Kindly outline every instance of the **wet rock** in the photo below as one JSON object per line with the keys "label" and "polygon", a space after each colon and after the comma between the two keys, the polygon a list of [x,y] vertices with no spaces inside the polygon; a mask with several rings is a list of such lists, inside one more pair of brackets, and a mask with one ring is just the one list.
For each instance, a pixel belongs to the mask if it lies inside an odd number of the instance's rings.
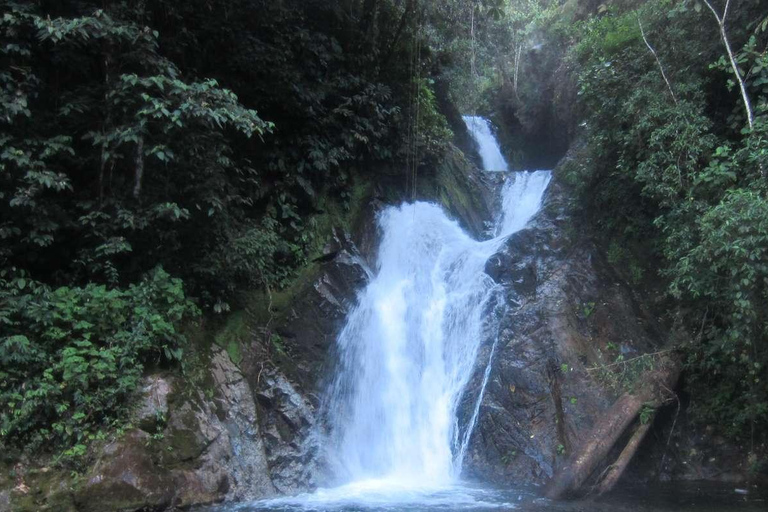
{"label": "wet rock", "polygon": [[[281,493],[296,493],[313,489],[317,484],[318,445],[313,436],[319,397],[335,365],[335,342],[348,314],[357,303],[357,294],[369,280],[371,273],[369,266],[349,234],[336,228],[325,250],[326,255],[316,265],[309,277],[287,292],[289,297],[273,308],[268,325],[256,330],[250,345],[244,351],[240,366],[255,394],[261,435],[268,463],[268,473],[277,491]],[[275,344],[275,339],[280,339],[280,345]]]}
{"label": "wet rock", "polygon": [[[262,498],[275,494],[259,426],[256,405],[248,382],[224,350],[216,348],[211,356],[210,369],[213,385],[208,396],[203,390],[193,387],[187,388],[188,383],[177,381],[172,385],[159,376],[150,376],[146,388],[162,391],[163,401],[156,401],[152,392],[144,394],[150,398],[140,404],[137,418],[157,404],[166,404],[164,419],[155,425],[153,436],[141,429],[134,429],[102,449],[98,460],[74,496],[79,511],[109,511],[161,510],[170,506],[181,507],[213,503],[227,499],[238,500]],[[146,416],[160,416],[153,413]]]}
{"label": "wet rock", "polygon": [[503,287],[506,305],[500,312],[501,329],[498,340],[489,339],[482,349],[460,410],[460,417],[465,425],[479,392],[494,340],[496,344],[490,375],[464,464],[465,472],[472,477],[500,484],[541,484],[547,481],[575,444],[591,429],[594,420],[612,404],[617,391],[599,381],[592,367],[613,361],[621,348],[626,358],[652,350],[660,341],[651,316],[637,305],[630,288],[621,282],[595,246],[587,238],[571,239],[569,208],[566,195],[554,179],[542,210],[526,229],[514,234],[486,266],[487,273]]}
{"label": "wet rock", "polygon": [[[215,353],[212,363],[211,370],[220,396],[216,398],[217,412],[225,418],[222,420],[229,443],[222,439],[218,448],[220,452],[231,453],[228,471],[232,481],[232,488],[230,494],[234,493],[238,498],[255,498],[273,495],[275,491],[269,476],[269,469],[258,421],[256,405],[250,386],[239,369],[233,364],[226,352],[220,350]],[[221,456],[211,452],[209,459],[212,464]]]}
{"label": "wet rock", "polygon": [[316,470],[318,447],[311,439],[315,422],[315,409],[279,371],[268,370],[263,373],[256,396],[263,412],[262,423],[263,438],[273,483],[279,492],[287,494],[301,492],[315,487]]}
{"label": "wet rock", "polygon": [[211,360],[210,370],[213,378],[215,394],[211,400],[199,391],[171,413],[161,448],[163,465],[175,468],[174,475],[178,483],[177,505],[182,506],[219,501],[224,498],[237,500],[252,499],[273,495],[275,491],[269,476],[269,470],[259,429],[255,403],[251,390],[246,380],[225,351],[216,348]]}
{"label": "wet rock", "polygon": [[293,290],[283,309],[276,311],[271,325],[257,336],[241,364],[244,372],[249,378],[254,389],[258,388],[256,381],[270,355],[272,342],[270,338],[277,334],[285,345],[285,351],[291,356],[279,358],[277,362],[284,373],[304,393],[316,392],[324,375],[328,373],[329,356],[333,351],[335,340],[343,325],[348,312],[357,304],[357,292],[364,287],[371,275],[371,270],[349,235],[336,228],[332,242],[332,257],[316,266],[311,276]]}

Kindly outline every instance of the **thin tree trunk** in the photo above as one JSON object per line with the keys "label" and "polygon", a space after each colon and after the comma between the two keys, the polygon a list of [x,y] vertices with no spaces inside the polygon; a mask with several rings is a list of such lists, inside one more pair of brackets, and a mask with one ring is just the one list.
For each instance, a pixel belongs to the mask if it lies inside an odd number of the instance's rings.
{"label": "thin tree trunk", "polygon": [[382,68],[386,67],[393,55],[398,42],[407,22],[408,17],[414,9],[416,0],[406,0],[405,9],[402,15],[395,33],[382,62]]}
{"label": "thin tree trunk", "polygon": [[137,143],[135,159],[135,174],[133,196],[136,200],[140,199],[144,169],[144,142],[143,135],[139,135]]}
{"label": "thin tree trunk", "polygon": [[[106,133],[111,124],[111,110],[108,97],[110,86],[110,52],[105,49],[104,62],[104,108],[106,112],[104,122],[102,126],[102,134],[106,139]],[[100,162],[98,174],[98,196],[99,206],[103,205],[104,195],[104,179],[106,166],[108,158],[107,143],[103,140],[101,146]]]}
{"label": "thin tree trunk", "polygon": [[475,42],[475,35],[474,12],[474,6],[472,6],[470,19],[471,23],[471,28],[470,32],[471,40],[471,73],[474,81],[476,74],[476,65]]}
{"label": "thin tree trunk", "polygon": [[650,51],[654,57],[657,63],[660,70],[662,76],[667,86],[672,98],[676,106],[677,104],[677,100],[674,93],[670,82],[667,77],[661,62],[656,52],[649,42],[645,34],[645,33],[640,19],[638,15],[638,23],[643,40]]}
{"label": "thin tree trunk", "polygon": [[727,36],[725,27],[725,23],[729,8],[730,0],[726,0],[726,5],[722,16],[719,15],[712,5],[709,0],[704,0],[704,2],[714,15],[719,27],[721,38],[725,46],[730,62],[731,66],[736,77],[740,88],[742,98],[745,108],[750,129],[752,129],[754,124],[754,116],[751,104],[744,81],[741,76]]}
{"label": "thin tree trunk", "polygon": [[515,65],[513,79],[513,87],[516,98],[520,100],[518,92],[518,85],[519,71],[522,54],[522,43],[519,43],[515,55]]}
{"label": "thin tree trunk", "polygon": [[378,0],[365,0],[363,3],[360,23],[359,27],[361,38],[361,49],[364,51],[369,51],[375,48],[376,38],[376,21],[378,9]]}
{"label": "thin tree trunk", "polygon": [[611,465],[609,470],[598,486],[598,490],[599,494],[604,494],[610,491],[616,484],[637,451],[642,441],[651,427],[655,413],[654,413],[647,423],[638,425],[629,441],[615,462]]}

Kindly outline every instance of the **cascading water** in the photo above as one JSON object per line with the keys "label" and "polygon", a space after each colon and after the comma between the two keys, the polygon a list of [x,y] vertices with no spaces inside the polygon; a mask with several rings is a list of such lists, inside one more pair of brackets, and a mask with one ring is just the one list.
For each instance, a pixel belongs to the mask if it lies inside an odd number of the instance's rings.
{"label": "cascading water", "polygon": [[533,214],[539,210],[542,198],[551,178],[551,172],[546,170],[538,170],[538,171],[514,173],[514,179],[506,181],[503,187],[501,197],[502,202],[500,215],[495,227],[495,236],[505,237],[524,228]]}
{"label": "cascading water", "polygon": [[494,239],[480,242],[472,239],[436,205],[420,202],[389,208],[382,213],[379,222],[383,235],[378,257],[378,272],[363,293],[338,340],[341,362],[328,397],[331,429],[326,444],[335,472],[351,482],[378,479],[396,485],[417,484],[427,487],[439,487],[455,481],[458,476],[462,454],[472,426],[471,421],[465,436],[458,436],[455,411],[474,367],[478,348],[485,335],[494,331],[493,316],[486,314],[498,288],[484,271],[486,262],[497,250],[506,237],[522,228],[538,210],[551,174],[545,170],[532,173],[515,173],[504,185],[502,197],[503,210]]}
{"label": "cascading water", "polygon": [[484,373],[479,396],[471,398],[474,406],[467,424],[460,428],[457,419],[457,408],[474,369],[480,343],[497,337],[497,316],[489,313],[501,290],[484,271],[486,263],[509,235],[523,228],[539,208],[550,177],[549,171],[511,173],[502,189],[502,210],[493,240],[474,241],[436,204],[418,202],[385,209],[378,219],[382,234],[376,273],[362,293],[338,340],[339,361],[335,378],[325,396],[324,407],[329,429],[322,437],[328,461],[338,480],[339,487],[319,490],[311,494],[262,502],[257,508],[291,509],[295,508],[326,509],[351,506],[368,508],[439,507],[448,504],[453,508],[493,507],[501,503],[486,501],[486,491],[465,486],[459,481],[462,459],[478,413],[482,393],[489,378],[490,362]]}
{"label": "cascading water", "polygon": [[463,119],[472,137],[478,145],[478,149],[482,162],[484,171],[507,171],[508,167],[507,163],[502,154],[496,138],[492,132],[490,122],[486,119],[482,117],[465,115]]}

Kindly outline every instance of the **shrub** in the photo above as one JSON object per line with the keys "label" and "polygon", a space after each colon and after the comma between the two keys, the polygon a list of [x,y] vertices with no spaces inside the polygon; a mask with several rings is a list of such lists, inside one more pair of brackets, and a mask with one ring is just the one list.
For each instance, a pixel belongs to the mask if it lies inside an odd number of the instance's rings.
{"label": "shrub", "polygon": [[198,315],[198,309],[185,296],[181,280],[172,278],[161,268],[156,268],[137,284],[121,289],[92,284],[81,287],[62,287],[55,289],[27,278],[23,272],[0,271],[0,444],[25,448],[29,450],[77,445],[95,436],[101,428],[122,420],[126,412],[126,397],[136,390],[145,365],[174,363],[181,360],[186,339],[177,329],[183,317]]}

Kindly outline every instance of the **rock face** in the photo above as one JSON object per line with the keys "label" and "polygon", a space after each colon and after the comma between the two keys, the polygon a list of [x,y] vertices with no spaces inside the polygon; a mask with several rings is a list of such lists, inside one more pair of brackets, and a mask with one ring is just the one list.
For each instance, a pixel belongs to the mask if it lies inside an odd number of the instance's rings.
{"label": "rock face", "polygon": [[[255,395],[259,412],[261,429],[272,482],[280,493],[296,493],[314,488],[319,484],[318,458],[319,448],[315,433],[320,398],[328,376],[333,373],[335,342],[349,312],[356,304],[358,291],[364,287],[371,275],[369,265],[350,235],[340,230],[334,230],[334,235],[326,247],[324,256],[312,269],[309,277],[287,292],[288,296],[273,304],[267,325],[257,330],[241,364]],[[367,237],[375,237],[374,227]],[[280,346],[275,347],[275,340],[280,340]]]}
{"label": "rock face", "polygon": [[138,427],[102,449],[98,460],[88,475],[85,484],[75,493],[74,500],[78,510],[86,511],[156,509],[211,503],[225,499],[247,499],[273,495],[275,491],[269,476],[268,463],[259,429],[256,405],[248,383],[226,353],[218,348],[212,355],[210,369],[213,384],[211,396],[196,388],[184,389],[182,381],[157,375],[147,377],[142,402],[135,413]]}
{"label": "rock face", "polygon": [[292,494],[307,490],[316,486],[317,461],[318,447],[312,436],[316,419],[314,406],[304,397],[297,390],[281,373],[269,369],[263,376],[256,396],[259,404],[264,412],[262,424],[263,437],[272,480],[278,491],[284,494]]}
{"label": "rock face", "polygon": [[660,341],[652,318],[634,300],[631,289],[616,276],[595,246],[583,237],[575,237],[565,192],[554,178],[542,210],[527,228],[511,236],[501,251],[489,260],[486,272],[503,287],[506,302],[498,340],[487,340],[480,354],[461,409],[464,424],[474,408],[492,350],[493,356],[489,377],[464,465],[467,476],[504,485],[545,483],[568,454],[571,446],[588,433],[594,421],[615,399],[617,390],[600,381],[594,367],[613,363],[619,355],[628,358],[651,351]]}

